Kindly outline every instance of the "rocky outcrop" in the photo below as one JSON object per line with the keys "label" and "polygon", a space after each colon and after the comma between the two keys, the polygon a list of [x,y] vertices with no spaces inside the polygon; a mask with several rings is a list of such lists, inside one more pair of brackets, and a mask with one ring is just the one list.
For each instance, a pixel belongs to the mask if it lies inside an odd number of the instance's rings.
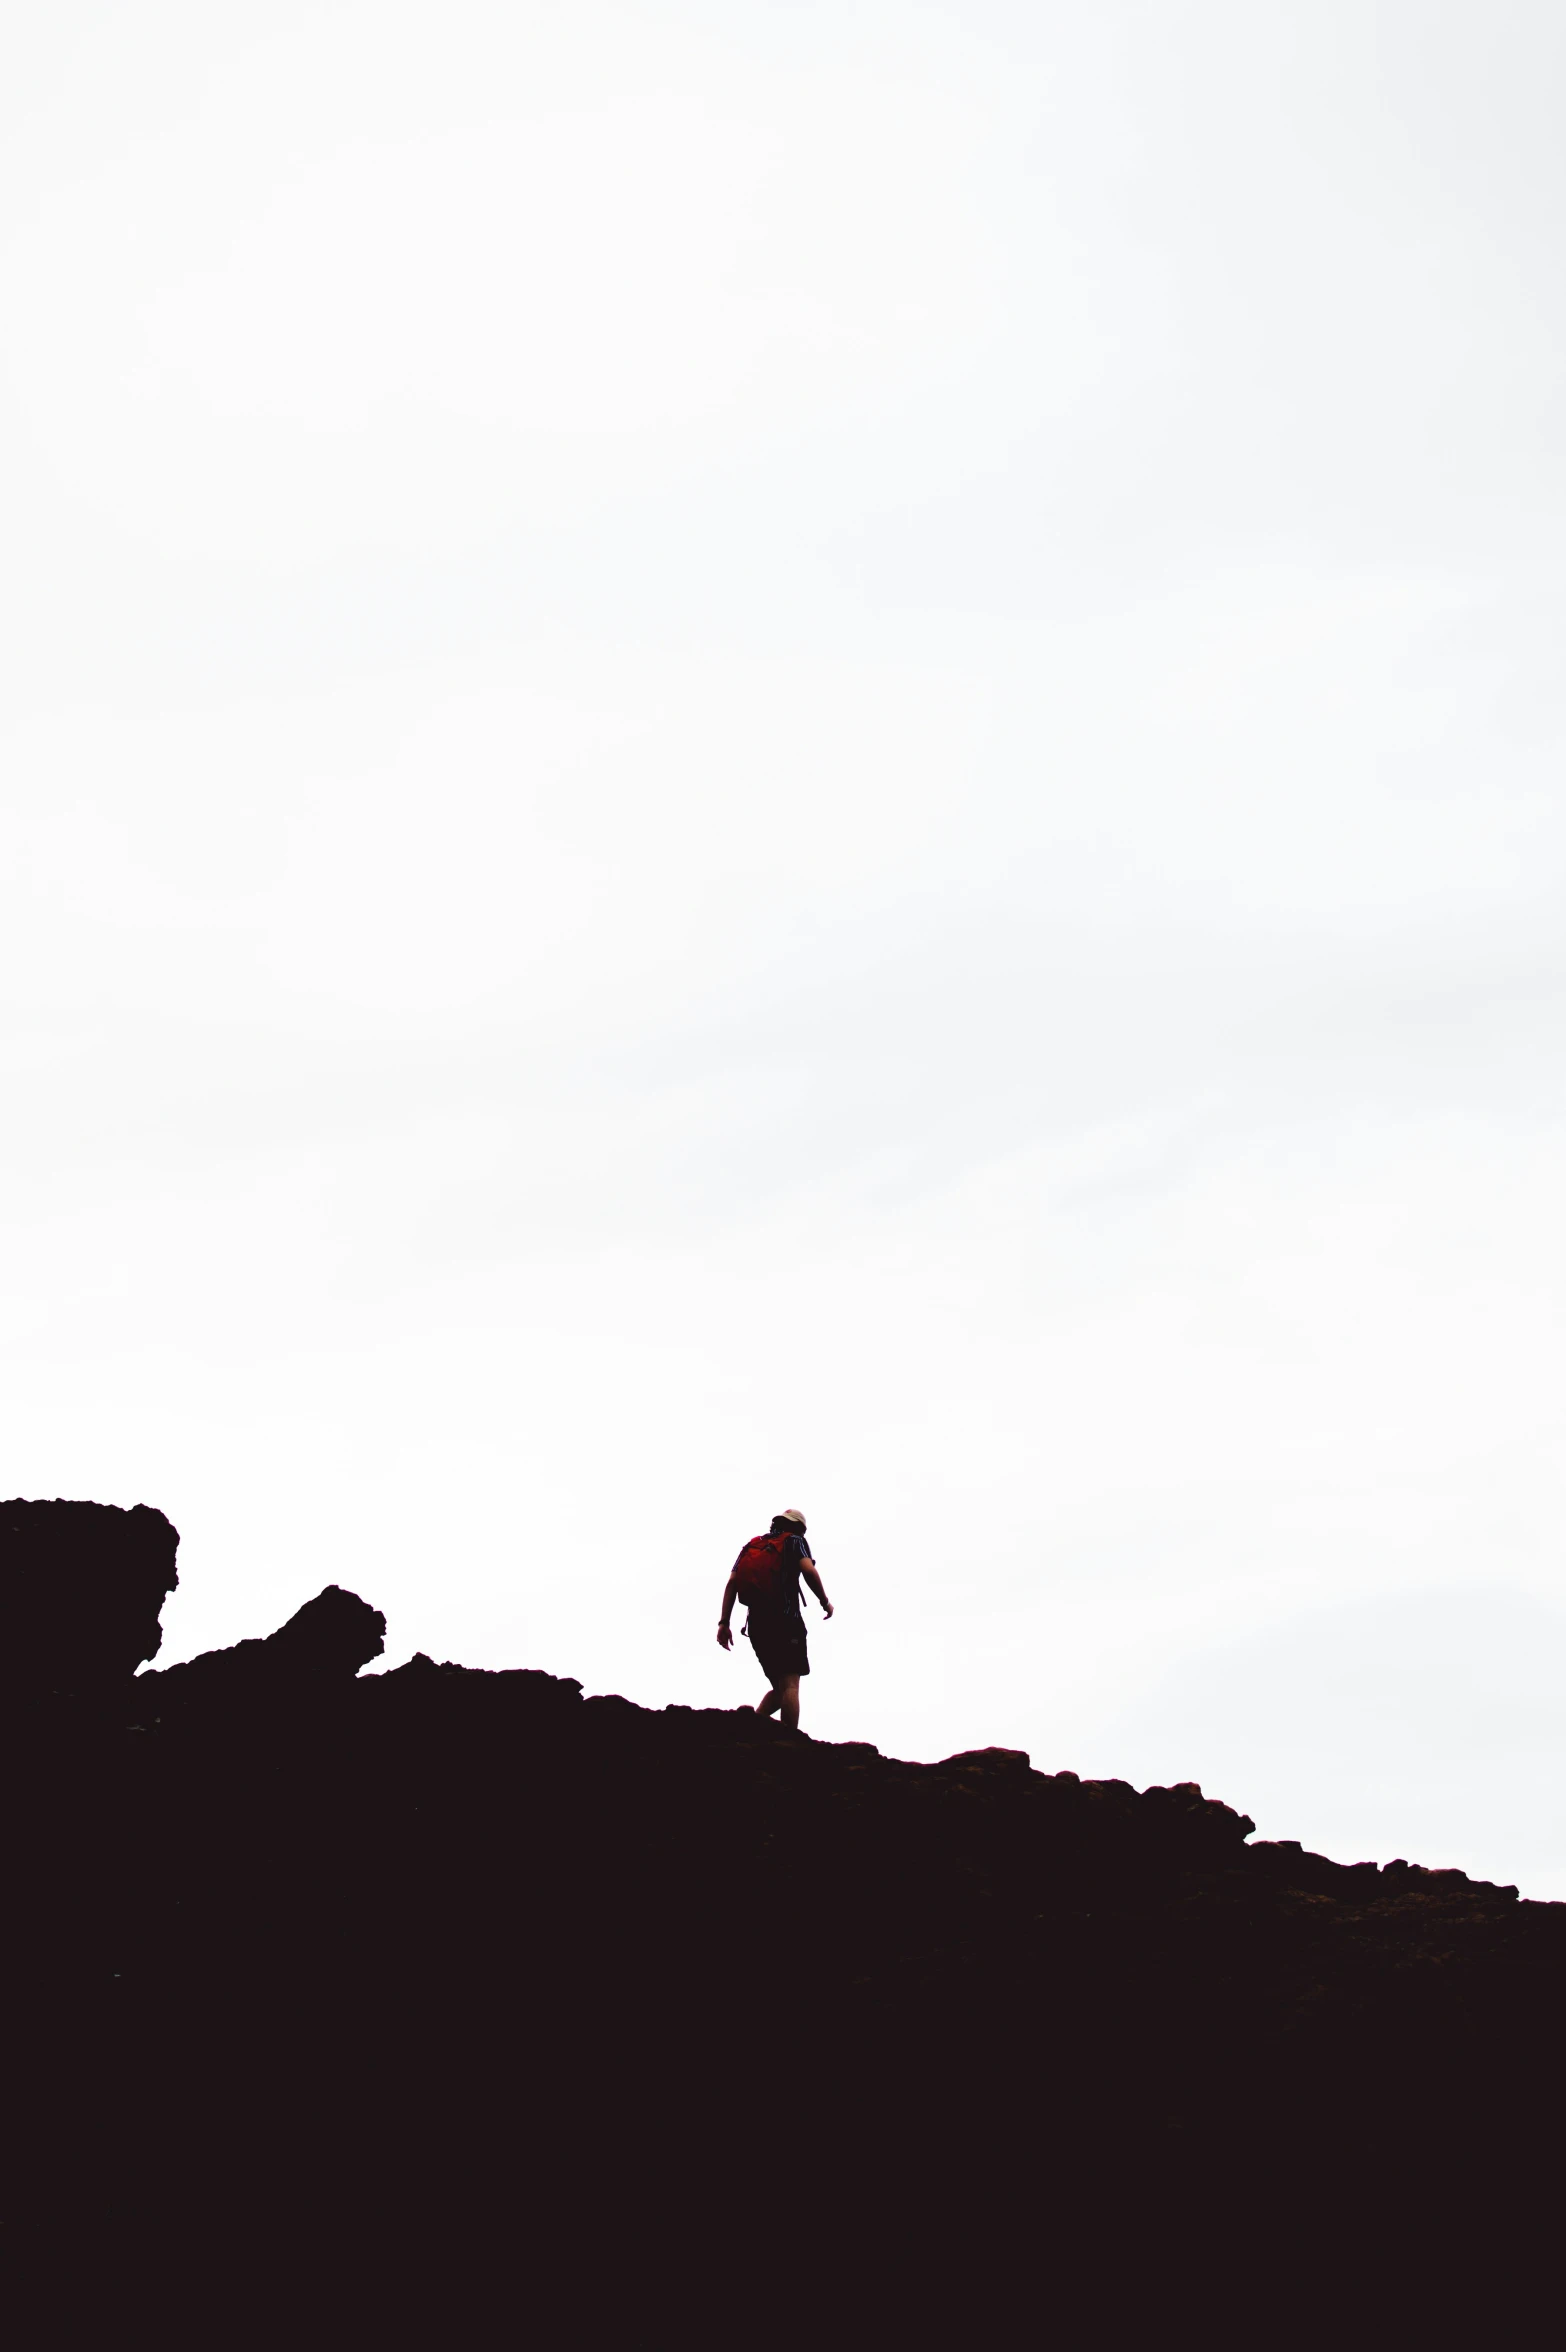
{"label": "rocky outcrop", "polygon": [[63,2341],[116,2340],[155,2260],[159,2341],[445,2342],[910,2344],[1399,2341],[1522,2334],[1529,2249],[1552,2247],[1562,2174],[1554,2122],[1566,2089],[1566,1908],[1404,1862],[1343,1864],[1254,1836],[1250,1820],[1188,1783],[1158,1790],[1037,1772],[1019,1751],[982,1749],[926,1766],[789,1734],[747,1711],[647,1710],[536,1671],[483,1673],[422,1658],[377,1677],[352,1671],[380,1648],[379,1614],[333,1587],[271,1638],[125,1684],[117,1701],[9,1722],[5,1766],[10,2234],[40,2256]]}
{"label": "rocky outcrop", "polygon": [[264,1708],[302,1697],[327,1695],[384,1652],[386,1622],[383,1614],[339,1586],[331,1584],[267,1639],[250,1639],[138,1679],[137,1712],[155,1718],[192,1709],[221,1710]]}
{"label": "rocky outcrop", "polygon": [[15,1501],[0,1504],[0,1683],[11,1702],[46,1692],[95,1692],[126,1680],[160,1649],[162,1603],[177,1584],[178,1533],[161,1512],[141,1504],[129,1509],[78,1501]]}

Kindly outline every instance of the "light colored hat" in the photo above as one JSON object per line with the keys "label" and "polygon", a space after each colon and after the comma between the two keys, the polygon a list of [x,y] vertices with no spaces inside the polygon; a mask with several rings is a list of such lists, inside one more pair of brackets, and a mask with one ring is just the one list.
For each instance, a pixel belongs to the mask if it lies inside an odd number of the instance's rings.
{"label": "light colored hat", "polygon": [[795,1507],[780,1512],[778,1516],[798,1523],[801,1527],[805,1527],[806,1522],[804,1513]]}

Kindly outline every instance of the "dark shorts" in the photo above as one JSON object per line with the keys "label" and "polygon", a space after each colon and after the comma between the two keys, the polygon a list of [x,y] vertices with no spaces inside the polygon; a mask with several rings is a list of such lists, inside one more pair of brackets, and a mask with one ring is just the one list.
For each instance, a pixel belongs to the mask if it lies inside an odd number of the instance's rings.
{"label": "dark shorts", "polygon": [[746,1632],[771,1688],[777,1689],[790,1676],[810,1673],[805,1629],[801,1619],[766,1620],[751,1609]]}

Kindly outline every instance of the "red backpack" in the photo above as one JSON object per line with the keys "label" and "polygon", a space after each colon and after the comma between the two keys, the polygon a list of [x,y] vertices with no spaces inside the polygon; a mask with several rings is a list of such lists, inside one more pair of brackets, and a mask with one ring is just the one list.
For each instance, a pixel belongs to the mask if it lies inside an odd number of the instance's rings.
{"label": "red backpack", "polygon": [[785,1570],[798,1539],[791,1535],[769,1534],[751,1540],[744,1548],[736,1561],[733,1573],[739,1598],[749,1607],[764,1607],[783,1598]]}

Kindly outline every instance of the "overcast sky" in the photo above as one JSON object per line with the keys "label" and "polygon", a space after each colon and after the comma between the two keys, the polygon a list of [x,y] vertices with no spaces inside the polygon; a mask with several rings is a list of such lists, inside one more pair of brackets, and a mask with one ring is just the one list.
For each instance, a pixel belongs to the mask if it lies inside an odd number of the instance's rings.
{"label": "overcast sky", "polygon": [[803,1507],[839,1616],[815,1635],[806,1727],[920,1757],[996,1742],[1087,1774],[1189,1780],[1343,1860],[1408,1855],[1566,1898],[1566,1258],[1562,147],[1566,16],[1544,0],[987,0],[111,5],[14,10],[0,61],[5,1364],[2,1491],[160,1505],[184,1534],[164,1659],[270,1629],[329,1580],[387,1610],[389,1652],[548,1668],[650,1703],[736,1704],[761,1680],[712,1638],[728,1562],[775,1508]]}

